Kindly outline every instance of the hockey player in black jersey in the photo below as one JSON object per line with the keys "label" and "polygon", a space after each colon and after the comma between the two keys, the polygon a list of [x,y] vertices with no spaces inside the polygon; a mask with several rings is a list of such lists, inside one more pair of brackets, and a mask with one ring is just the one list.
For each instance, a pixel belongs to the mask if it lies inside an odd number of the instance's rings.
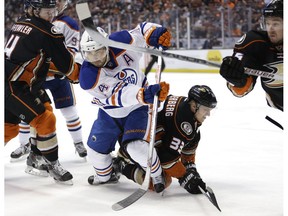
{"label": "hockey player in black jersey", "polygon": [[[195,194],[200,194],[201,192],[198,186],[206,190],[206,185],[200,176],[196,168],[195,161],[195,156],[197,147],[200,140],[200,132],[199,128],[205,120],[207,116],[210,116],[210,112],[216,107],[217,103],[216,97],[210,88],[205,85],[195,85],[189,90],[188,97],[169,95],[165,101],[163,109],[158,113],[155,146],[156,150],[160,160],[161,166],[164,172],[165,180],[165,187],[168,187],[172,181],[172,177],[178,179],[180,185],[190,193]],[[145,173],[141,167],[131,161],[120,148],[117,158],[114,161],[114,169],[120,172],[128,178],[139,184],[142,184],[145,174]],[[150,189],[153,189],[150,184]]]}
{"label": "hockey player in black jersey", "polygon": [[[51,21],[55,14],[55,0],[24,0],[25,16],[21,17],[12,27],[5,46],[5,143],[17,136],[19,129],[18,123],[23,120],[36,130],[35,137],[31,142],[38,147],[33,150],[43,155],[48,171],[55,180],[63,182],[69,181],[73,178],[71,174],[61,166],[58,160],[58,145],[56,133],[56,118],[52,111],[49,98],[42,86],[46,78],[51,61],[62,74],[71,77],[78,75],[73,72],[76,66],[73,55],[66,47],[64,41],[64,36],[58,33]],[[35,156],[30,161],[36,166],[45,169],[40,163],[40,159]]]}
{"label": "hockey player in black jersey", "polygon": [[227,87],[236,97],[240,97],[244,96],[253,90],[255,84],[258,79],[261,79],[262,87],[266,93],[267,104],[272,107],[276,108],[283,111],[283,80],[276,80],[272,78],[258,78],[255,76],[250,76],[244,73],[244,67],[260,70],[279,75],[283,77],[283,0],[272,0],[264,9],[262,19],[263,19],[262,26],[263,31],[256,31],[252,30],[243,35],[235,45],[233,55],[224,58],[220,69],[220,73],[227,81]]}

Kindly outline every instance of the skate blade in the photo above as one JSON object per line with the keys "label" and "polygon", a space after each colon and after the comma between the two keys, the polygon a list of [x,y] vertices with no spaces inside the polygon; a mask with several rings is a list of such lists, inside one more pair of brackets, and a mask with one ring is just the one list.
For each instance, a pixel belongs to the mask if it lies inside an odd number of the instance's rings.
{"label": "skate blade", "polygon": [[32,167],[27,166],[25,170],[26,173],[32,175],[42,177],[48,177],[49,175],[49,173],[47,171],[43,170],[39,170]]}
{"label": "skate blade", "polygon": [[83,157],[79,157],[81,158],[83,162],[87,162],[87,156]]}
{"label": "skate blade", "polygon": [[19,158],[10,158],[10,162],[13,163],[22,161],[28,157],[24,157],[28,155],[22,155],[24,156],[20,156]]}
{"label": "skate blade", "polygon": [[54,178],[53,178],[56,184],[57,183],[58,184],[72,186],[73,185],[73,181],[71,180],[64,181],[60,181]]}

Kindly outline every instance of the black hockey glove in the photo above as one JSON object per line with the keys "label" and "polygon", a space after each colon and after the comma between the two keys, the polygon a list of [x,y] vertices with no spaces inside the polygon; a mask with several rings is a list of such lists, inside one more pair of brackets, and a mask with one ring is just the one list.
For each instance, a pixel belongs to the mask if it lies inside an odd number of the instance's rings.
{"label": "black hockey glove", "polygon": [[241,87],[245,86],[247,79],[248,75],[244,73],[244,68],[242,62],[236,57],[230,56],[228,56],[224,58],[220,68],[220,72],[221,76],[227,80],[228,82],[232,84],[236,87]]}
{"label": "black hockey glove", "polygon": [[190,193],[193,194],[200,194],[202,193],[198,187],[199,186],[202,188],[206,189],[206,185],[201,178],[198,172],[197,172],[195,164],[191,163],[189,163],[185,165],[186,169],[186,171],[185,175],[178,180],[180,185]]}

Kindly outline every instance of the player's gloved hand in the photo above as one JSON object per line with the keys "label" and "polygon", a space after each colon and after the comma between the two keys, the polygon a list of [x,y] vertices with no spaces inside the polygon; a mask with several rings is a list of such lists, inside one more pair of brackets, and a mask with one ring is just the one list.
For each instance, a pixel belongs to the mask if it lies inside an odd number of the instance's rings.
{"label": "player's gloved hand", "polygon": [[201,192],[199,188],[197,187],[199,186],[204,189],[206,189],[206,185],[203,181],[196,169],[196,167],[194,163],[189,163],[185,165],[186,169],[186,172],[183,177],[179,178],[179,184],[190,193],[193,194],[201,194]]}
{"label": "player's gloved hand", "polygon": [[171,33],[164,27],[152,27],[145,33],[144,37],[148,45],[153,46],[157,48],[159,48],[159,46],[162,46],[164,50],[168,49],[171,45]]}
{"label": "player's gloved hand", "polygon": [[245,86],[248,76],[248,75],[244,73],[244,68],[242,62],[236,57],[230,56],[228,56],[224,58],[220,68],[220,72],[221,76],[227,80],[230,83],[236,87],[241,87]]}
{"label": "player's gloved hand", "polygon": [[165,82],[160,82],[160,84],[157,84],[151,85],[145,88],[141,88],[138,93],[137,96],[138,101],[143,104],[153,104],[154,96],[154,95],[158,94],[158,98],[161,102],[165,100],[169,92],[169,84]]}

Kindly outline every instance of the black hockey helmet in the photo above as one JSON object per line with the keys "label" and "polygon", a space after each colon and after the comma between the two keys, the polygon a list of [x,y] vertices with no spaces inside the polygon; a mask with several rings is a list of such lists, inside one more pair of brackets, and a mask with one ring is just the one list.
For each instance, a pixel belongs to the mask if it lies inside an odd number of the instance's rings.
{"label": "black hockey helmet", "polygon": [[36,9],[45,8],[55,8],[56,6],[56,0],[24,0],[24,7],[25,9],[31,6],[32,7]]}
{"label": "black hockey helmet", "polygon": [[197,103],[204,106],[211,108],[215,108],[217,104],[217,101],[215,96],[210,87],[209,87],[205,85],[194,85],[196,86],[192,86],[188,93],[188,101],[194,100]]}
{"label": "black hockey helmet", "polygon": [[271,2],[267,4],[267,5],[263,10],[263,14],[264,18],[272,16],[275,17],[279,17],[283,18],[283,0],[272,0]]}

